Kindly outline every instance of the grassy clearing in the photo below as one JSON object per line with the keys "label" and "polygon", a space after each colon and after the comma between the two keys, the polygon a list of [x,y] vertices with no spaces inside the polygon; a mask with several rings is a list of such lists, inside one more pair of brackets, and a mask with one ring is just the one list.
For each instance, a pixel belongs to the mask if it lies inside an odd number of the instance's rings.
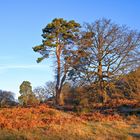
{"label": "grassy clearing", "polygon": [[89,122],[86,124],[72,124],[74,123],[61,125],[58,124],[48,127],[32,129],[20,130],[18,131],[14,130],[10,130],[4,129],[0,131],[0,140],[80,140],[78,139],[83,140],[131,140],[136,139],[134,140],[139,140],[140,136],[139,137],[140,131],[140,126],[137,126],[137,128],[134,128],[130,125],[128,125],[122,122]]}

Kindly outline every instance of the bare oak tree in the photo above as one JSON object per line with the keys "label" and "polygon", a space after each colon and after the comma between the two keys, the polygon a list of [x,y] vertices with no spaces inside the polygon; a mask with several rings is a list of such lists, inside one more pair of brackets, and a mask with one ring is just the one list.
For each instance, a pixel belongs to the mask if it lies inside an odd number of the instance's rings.
{"label": "bare oak tree", "polygon": [[105,103],[107,96],[105,91],[105,87],[110,80],[117,77],[124,72],[127,72],[136,66],[140,65],[140,60],[136,54],[139,54],[140,50],[140,33],[134,30],[131,30],[125,26],[120,26],[111,22],[111,20],[104,19],[98,20],[91,24],[86,23],[85,25],[85,29],[81,34],[81,39],[79,42],[79,49],[74,53],[76,54],[72,57],[76,60],[78,60],[78,64],[75,65],[73,71],[73,77],[78,75],[81,79],[82,78],[85,83],[85,81],[91,84],[96,83],[96,88],[97,86],[99,90],[99,94],[101,94]]}

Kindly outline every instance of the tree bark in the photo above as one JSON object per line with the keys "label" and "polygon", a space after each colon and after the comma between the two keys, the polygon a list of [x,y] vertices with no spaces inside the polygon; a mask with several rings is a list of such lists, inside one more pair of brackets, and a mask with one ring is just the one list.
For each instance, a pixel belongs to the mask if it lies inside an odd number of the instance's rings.
{"label": "tree bark", "polygon": [[56,105],[64,105],[63,93],[62,95],[61,89],[58,89],[56,92],[56,100],[55,101]]}
{"label": "tree bark", "polygon": [[104,94],[103,81],[102,67],[102,63],[100,59],[99,61],[98,70],[98,86],[99,90],[98,91],[100,96],[102,97],[101,102],[104,102],[104,95],[102,94]]}
{"label": "tree bark", "polygon": [[55,101],[57,105],[60,105],[60,90],[58,89],[56,89],[56,97]]}
{"label": "tree bark", "polygon": [[60,80],[61,75],[60,77],[61,66],[60,55],[61,51],[60,50],[60,46],[57,46],[56,49],[57,65],[57,75],[56,88],[56,104],[58,104],[59,106],[60,102],[60,95],[61,91],[59,90]]}
{"label": "tree bark", "polygon": [[57,74],[56,89],[56,96],[55,103],[58,105],[63,105],[64,104],[63,100],[63,96],[61,92],[62,90],[63,83],[65,80],[66,75],[63,76],[62,81],[61,78],[61,58],[60,60],[61,54],[61,46],[58,46],[56,49],[57,63]]}
{"label": "tree bark", "polygon": [[103,103],[106,102],[107,98],[107,96],[106,92],[104,88],[104,84],[103,73],[102,58],[103,60],[103,49],[102,51],[103,45],[103,38],[104,37],[100,36],[98,38],[98,79],[99,93],[102,98],[101,102]]}

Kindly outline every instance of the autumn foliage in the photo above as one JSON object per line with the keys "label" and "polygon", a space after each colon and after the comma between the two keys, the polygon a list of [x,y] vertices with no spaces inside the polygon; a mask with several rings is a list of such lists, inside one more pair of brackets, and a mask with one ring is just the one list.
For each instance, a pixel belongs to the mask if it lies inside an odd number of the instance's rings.
{"label": "autumn foliage", "polygon": [[54,109],[50,108],[46,105],[41,105],[37,107],[23,108],[19,107],[11,108],[4,108],[0,110],[0,125],[1,129],[5,128],[12,129],[24,129],[31,128],[44,127],[54,123],[58,124],[62,124],[67,122],[68,123],[72,121],[76,121],[80,120],[76,117],[71,115],[69,117],[65,116],[65,114],[61,112]]}
{"label": "autumn foliage", "polygon": [[[84,121],[117,121],[123,120],[123,116],[117,112],[116,113],[113,109],[113,107],[116,108],[119,106],[122,106],[123,104],[135,107],[136,106],[140,106],[139,102],[135,101],[123,100],[115,100],[112,102],[108,103],[103,106],[103,105],[96,104],[93,109],[93,112],[89,113],[83,113],[79,114],[71,112],[69,113],[65,113],[63,112],[50,107],[48,105],[44,104],[34,107],[23,108],[21,107],[8,108],[4,108],[0,110],[0,128],[2,129],[4,128],[21,130],[22,129],[44,127],[49,126],[55,124],[61,125],[71,123],[71,122],[76,123],[84,123]],[[112,108],[105,112],[105,110],[101,110],[101,108],[105,108],[107,107],[112,107]]]}
{"label": "autumn foliage", "polygon": [[[130,130],[128,131],[129,127],[133,124],[139,124],[139,117],[134,115],[132,116],[127,116],[129,117],[124,116],[118,112],[113,112],[113,109],[108,112],[102,111],[103,110],[98,110],[101,106],[102,105],[98,105],[94,108],[93,112],[88,113],[68,112],[61,111],[51,107],[45,104],[42,104],[35,107],[21,107],[5,108],[1,108],[0,111],[0,139],[5,139],[13,137],[14,138],[18,140],[26,139],[29,140],[40,140],[41,136],[45,139],[59,139],[65,138],[63,139],[73,140],[73,139],[77,140],[81,139],[82,140],[89,140],[95,138],[101,137],[100,133],[103,132],[102,135],[107,137],[107,139],[110,137],[116,139],[113,137],[130,137],[127,132],[123,133],[120,133],[120,131],[126,130],[129,132],[133,132]],[[120,103],[125,102],[130,105],[136,104],[128,101],[115,101]],[[137,129],[133,130],[135,132],[139,132],[139,126]],[[115,129],[119,132],[114,133],[113,130]],[[109,106],[111,105],[105,105],[107,106],[105,107]],[[109,135],[112,134],[112,136]],[[103,104],[102,107],[103,109]]]}

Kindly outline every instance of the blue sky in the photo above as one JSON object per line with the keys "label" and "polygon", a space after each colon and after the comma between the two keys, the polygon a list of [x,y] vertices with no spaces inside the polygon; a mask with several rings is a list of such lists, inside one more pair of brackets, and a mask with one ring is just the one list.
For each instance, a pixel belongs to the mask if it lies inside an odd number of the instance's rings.
{"label": "blue sky", "polygon": [[52,62],[49,60],[44,61],[43,63],[37,64],[36,60],[39,54],[33,52],[32,47],[41,43],[42,37],[41,39],[42,30],[53,18],[57,18],[61,17],[68,20],[74,19],[76,21],[82,24],[84,22],[93,22],[97,19],[105,17],[105,18],[112,19],[115,23],[128,25],[131,28],[140,30],[140,0],[0,0],[0,89],[14,91],[18,96],[19,86],[24,80],[29,80],[32,84],[33,87],[43,85],[46,81],[53,80],[54,77],[53,66]]}

